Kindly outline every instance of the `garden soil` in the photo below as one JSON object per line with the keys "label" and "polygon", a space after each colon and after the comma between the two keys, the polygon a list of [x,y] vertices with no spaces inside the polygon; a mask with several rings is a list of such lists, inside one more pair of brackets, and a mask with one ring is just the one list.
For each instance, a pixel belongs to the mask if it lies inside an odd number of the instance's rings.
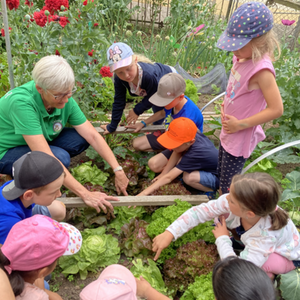
{"label": "garden soil", "polygon": [[[79,295],[82,289],[90,283],[98,278],[101,272],[101,270],[96,274],[90,272],[86,280],[81,280],[78,275],[74,276],[70,276],[67,278],[62,274],[60,273],[60,269],[58,266],[53,273],[52,278],[49,282],[51,289],[56,292],[65,300],[79,300]],[[89,161],[89,158],[84,153],[72,158],[70,167],[72,168],[84,162]],[[294,168],[300,165],[296,164],[284,164],[282,165],[278,164],[277,169],[284,175],[296,169]],[[199,98],[198,106],[200,109],[213,98],[213,96],[207,95],[201,95]],[[122,256],[119,262],[124,265],[128,265],[131,263],[126,260],[126,257]],[[214,104],[213,104],[206,108],[206,112],[214,112]],[[214,143],[217,147],[219,142],[217,138],[210,136],[210,138]],[[271,121],[263,127],[265,130],[273,126]],[[208,125],[204,123],[204,132],[211,130]],[[220,132],[216,132],[216,135],[219,136]],[[173,299],[175,300],[179,300],[179,297]],[[131,147],[131,145],[128,146]]]}

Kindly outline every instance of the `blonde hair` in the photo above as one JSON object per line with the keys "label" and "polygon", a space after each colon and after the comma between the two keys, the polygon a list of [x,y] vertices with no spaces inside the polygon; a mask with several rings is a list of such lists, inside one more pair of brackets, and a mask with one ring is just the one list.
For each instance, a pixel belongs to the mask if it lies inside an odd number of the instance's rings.
{"label": "blonde hair", "polygon": [[135,58],[137,58],[137,62],[142,62],[152,64],[154,64],[154,62],[150,60],[150,59],[145,56],[141,54],[134,54],[133,56],[133,60],[134,62]]}
{"label": "blonde hair", "polygon": [[[268,54],[271,60],[274,61],[278,59],[279,59],[281,52],[280,45],[272,28],[271,30],[259,37],[253,38],[250,43],[251,43],[252,49],[252,61],[255,62],[259,61],[265,54]],[[275,48],[279,49],[278,50],[278,55],[275,59],[274,54]]]}
{"label": "blonde hair", "polygon": [[241,175],[235,175],[232,180],[232,184],[235,190],[231,191],[235,197],[240,205],[245,209],[252,211],[256,215],[262,217],[270,216],[272,221],[272,225],[270,230],[278,230],[282,228],[287,225],[288,220],[288,216],[286,212],[280,208],[277,208],[277,203],[279,202],[281,195],[279,188],[273,177],[266,173],[254,172],[256,173],[249,173]]}

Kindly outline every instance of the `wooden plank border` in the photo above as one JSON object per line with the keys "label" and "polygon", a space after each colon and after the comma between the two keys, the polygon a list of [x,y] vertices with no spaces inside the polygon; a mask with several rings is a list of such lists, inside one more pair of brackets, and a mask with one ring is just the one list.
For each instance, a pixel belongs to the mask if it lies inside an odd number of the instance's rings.
{"label": "wooden plank border", "polygon": [[[173,205],[175,199],[181,199],[182,201],[186,201],[193,205],[197,205],[203,203],[207,203],[209,200],[206,195],[173,195],[171,196],[120,196],[118,197],[120,201],[109,201],[114,206],[154,206],[169,205]],[[82,207],[88,207],[80,197],[66,197],[64,198],[56,198],[65,204],[67,208]]]}

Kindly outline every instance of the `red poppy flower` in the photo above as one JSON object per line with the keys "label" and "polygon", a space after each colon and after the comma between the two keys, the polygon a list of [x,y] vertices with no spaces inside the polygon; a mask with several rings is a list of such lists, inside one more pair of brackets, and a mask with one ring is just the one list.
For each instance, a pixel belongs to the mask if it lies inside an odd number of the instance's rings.
{"label": "red poppy flower", "polygon": [[45,11],[41,10],[38,12],[34,12],[34,17],[36,24],[40,26],[40,27],[44,27],[46,25],[47,21],[47,17],[44,12]]}
{"label": "red poppy flower", "polygon": [[94,50],[92,48],[92,50],[88,52],[88,55],[92,57],[93,55]]}
{"label": "red poppy flower", "polygon": [[113,75],[114,74],[110,72],[110,67],[106,66],[104,66],[100,69],[99,73],[103,76],[101,77],[112,77]]}
{"label": "red poppy flower", "polygon": [[6,3],[10,10],[16,9],[15,10],[19,7],[20,2],[19,1],[19,0],[6,0]]}
{"label": "red poppy flower", "polygon": [[60,17],[59,22],[59,23],[63,28],[68,24],[66,23],[70,23],[67,17]]}
{"label": "red poppy flower", "polygon": [[[5,36],[5,30],[3,29],[1,29],[1,34],[4,38]],[[9,26],[9,33],[12,29],[11,26],[10,28]]]}
{"label": "red poppy flower", "polygon": [[57,49],[55,52],[55,55],[60,56],[60,53]]}
{"label": "red poppy flower", "polygon": [[63,6],[67,9],[69,8],[69,4],[68,0],[45,0],[45,7],[43,9],[46,7],[46,9],[50,11],[51,14],[55,13],[53,12],[56,11],[60,11],[61,6]]}
{"label": "red poppy flower", "polygon": [[94,27],[95,27],[99,26],[99,23],[94,23]]}
{"label": "red poppy flower", "polygon": [[27,0],[25,0],[25,5],[30,6],[28,7],[32,7],[33,6],[33,2],[32,1],[30,2]]}
{"label": "red poppy flower", "polygon": [[83,6],[86,6],[87,4],[87,0],[86,0],[83,2]]}

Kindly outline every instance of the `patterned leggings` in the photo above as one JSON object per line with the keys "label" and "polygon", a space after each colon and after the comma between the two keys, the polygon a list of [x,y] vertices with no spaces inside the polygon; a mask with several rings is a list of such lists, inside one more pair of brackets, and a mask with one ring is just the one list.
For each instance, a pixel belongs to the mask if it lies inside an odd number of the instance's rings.
{"label": "patterned leggings", "polygon": [[219,149],[218,166],[218,173],[220,184],[220,188],[222,192],[222,194],[228,193],[229,191],[230,186],[232,178],[235,175],[241,173],[242,170],[245,163],[247,159],[241,156],[240,157],[236,157],[230,154],[222,147],[221,142],[220,145]]}

